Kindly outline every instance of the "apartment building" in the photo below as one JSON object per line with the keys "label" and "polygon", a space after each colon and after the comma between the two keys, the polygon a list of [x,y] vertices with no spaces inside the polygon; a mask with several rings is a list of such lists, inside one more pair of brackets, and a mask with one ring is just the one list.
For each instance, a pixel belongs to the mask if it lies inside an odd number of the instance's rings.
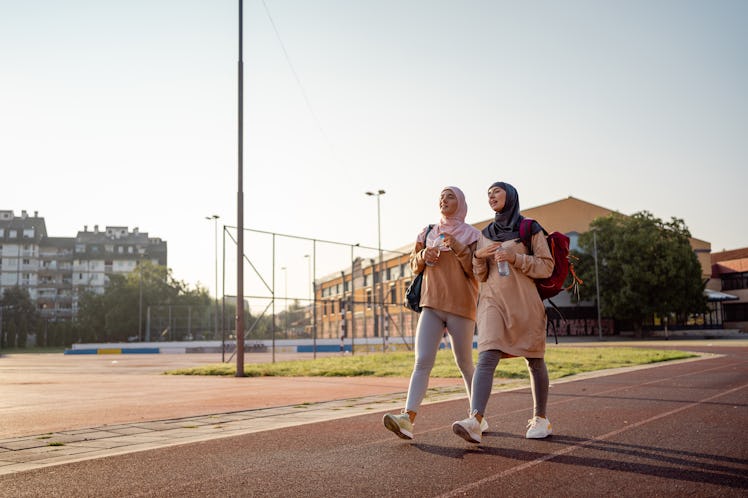
{"label": "apartment building", "polygon": [[74,237],[48,237],[45,220],[36,211],[32,217],[24,210],[19,217],[9,210],[1,210],[0,215],[0,292],[18,286],[27,290],[43,317],[54,319],[70,319],[77,313],[79,297],[88,291],[103,295],[109,275],[133,272],[141,260],[147,260],[159,265],[167,265],[167,243],[158,238],[153,238],[136,228],[131,231],[125,226],[108,226],[102,231],[96,224],[91,232],[87,226]]}

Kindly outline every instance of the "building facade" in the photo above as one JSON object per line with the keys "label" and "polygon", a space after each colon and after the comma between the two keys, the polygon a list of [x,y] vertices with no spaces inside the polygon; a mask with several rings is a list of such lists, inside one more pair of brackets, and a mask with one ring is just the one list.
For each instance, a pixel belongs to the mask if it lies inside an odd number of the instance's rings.
{"label": "building facade", "polygon": [[135,228],[130,232],[126,226],[107,226],[102,232],[96,224],[91,232],[87,226],[74,237],[48,237],[44,218],[35,213],[31,217],[25,210],[17,217],[13,211],[3,210],[0,214],[0,294],[9,288],[20,287],[27,290],[43,318],[55,320],[69,320],[77,314],[79,298],[87,291],[103,295],[109,274],[126,274],[135,270],[140,261],[148,260],[155,264],[167,266],[167,243],[159,238],[153,238]]}
{"label": "building facade", "polygon": [[712,277],[707,288],[718,293],[715,299],[719,301],[720,310],[723,315],[725,327],[739,329],[744,332],[748,332],[748,247],[711,254],[712,270]]}

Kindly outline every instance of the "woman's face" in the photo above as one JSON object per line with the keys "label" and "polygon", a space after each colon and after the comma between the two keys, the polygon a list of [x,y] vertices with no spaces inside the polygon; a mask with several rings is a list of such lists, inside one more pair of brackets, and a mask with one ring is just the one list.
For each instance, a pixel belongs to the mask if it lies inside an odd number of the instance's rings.
{"label": "woman's face", "polygon": [[501,212],[505,206],[506,198],[506,191],[499,187],[491,187],[488,192],[488,197],[489,207],[496,212]]}
{"label": "woman's face", "polygon": [[439,204],[441,214],[445,216],[449,216],[454,215],[457,211],[459,206],[459,202],[457,197],[451,189],[445,189],[441,194]]}

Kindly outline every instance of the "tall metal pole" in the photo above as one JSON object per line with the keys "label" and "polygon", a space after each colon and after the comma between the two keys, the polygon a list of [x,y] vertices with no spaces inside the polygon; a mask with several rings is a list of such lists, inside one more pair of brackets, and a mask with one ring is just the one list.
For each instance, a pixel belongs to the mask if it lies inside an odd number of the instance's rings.
{"label": "tall metal pole", "polygon": [[314,277],[316,274],[316,238],[313,242],[312,260],[313,268],[312,278],[313,286],[312,290],[313,292],[313,322],[312,326],[313,330],[313,359],[316,359],[317,349],[317,319],[316,296],[316,285],[314,281]]}
{"label": "tall metal pole", "polygon": [[238,4],[239,10],[239,17],[238,36],[239,40],[238,51],[238,154],[237,223],[237,288],[236,311],[236,349],[237,353],[235,377],[244,377],[244,302],[243,267],[244,228],[243,205],[243,0],[239,0]]}
{"label": "tall metal pole", "polygon": [[284,273],[284,308],[285,312],[284,323],[284,334],[287,339],[288,337],[288,294],[287,281],[288,283],[287,275],[288,271],[286,266],[280,268]]}
{"label": "tall metal pole", "polygon": [[225,363],[225,334],[226,330],[225,317],[226,276],[226,250],[225,235],[226,229],[225,224],[222,228],[222,283],[221,296],[222,294],[221,303],[221,335],[222,363]]}
{"label": "tall metal pole", "polygon": [[596,230],[593,230],[594,259],[595,265],[596,290],[597,300],[597,317],[598,325],[599,339],[602,340],[601,314],[600,311],[600,287],[599,283],[598,262],[598,256],[596,238]]}
{"label": "tall metal pole", "polygon": [[215,276],[214,282],[215,300],[214,334],[214,339],[217,339],[218,335],[218,316],[219,312],[218,297],[218,255],[217,232],[217,221],[220,216],[215,214],[206,218],[206,220],[214,220],[214,238]]}
{"label": "tall metal pole", "polygon": [[355,354],[355,297],[354,276],[355,272],[354,255],[354,246],[351,246],[351,270],[350,295],[350,312],[351,312],[349,328],[351,335],[351,355]]}
{"label": "tall metal pole", "polygon": [[138,326],[138,337],[140,342],[143,342],[142,325],[142,315],[143,303],[142,280],[142,255],[141,255],[138,262],[139,264],[139,303]]}
{"label": "tall metal pole", "polygon": [[383,189],[379,189],[376,193],[372,192],[366,192],[366,195],[372,196],[376,196],[377,202],[377,217],[378,239],[378,251],[379,255],[378,270],[377,271],[379,278],[373,278],[373,284],[376,285],[378,279],[379,281],[379,306],[376,312],[378,317],[377,329],[381,335],[383,343],[383,353],[386,349],[386,344],[385,329],[383,321],[383,309],[384,305],[383,284],[383,254],[381,244],[381,227],[380,204],[380,197],[386,193]]}
{"label": "tall metal pole", "polygon": [[312,262],[310,254],[305,254],[303,258],[307,259],[308,273],[308,285],[309,283],[308,292],[308,302],[307,306],[309,307],[310,313],[309,312],[310,322],[311,322],[312,313],[311,312],[313,304],[312,294],[313,294],[312,268]]}

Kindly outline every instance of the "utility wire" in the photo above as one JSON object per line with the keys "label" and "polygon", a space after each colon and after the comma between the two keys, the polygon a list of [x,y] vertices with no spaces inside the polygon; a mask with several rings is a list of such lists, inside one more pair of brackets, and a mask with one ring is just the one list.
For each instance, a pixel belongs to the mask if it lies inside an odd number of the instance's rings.
{"label": "utility wire", "polygon": [[310,102],[306,91],[297,72],[294,67],[274,21],[265,0],[261,0],[271,25],[274,31],[289,67],[300,89],[303,98],[310,113],[315,121],[322,136],[326,142],[332,153],[333,157],[336,157],[333,146],[326,133]]}

